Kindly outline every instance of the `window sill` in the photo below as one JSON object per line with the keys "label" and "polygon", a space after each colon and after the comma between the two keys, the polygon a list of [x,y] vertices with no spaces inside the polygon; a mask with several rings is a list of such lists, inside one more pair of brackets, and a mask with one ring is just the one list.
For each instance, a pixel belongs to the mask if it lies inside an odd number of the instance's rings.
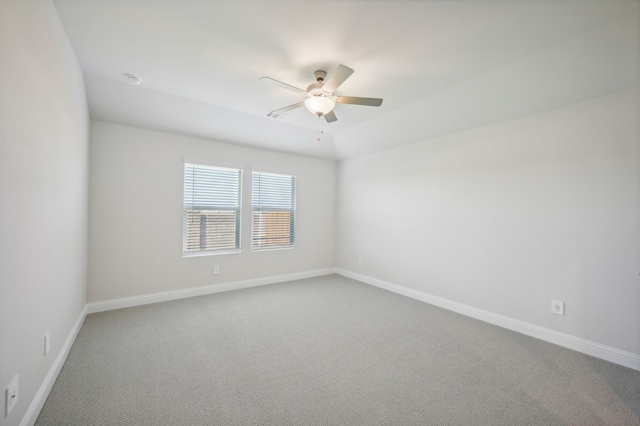
{"label": "window sill", "polygon": [[241,253],[241,250],[230,250],[226,251],[219,251],[211,252],[213,251],[195,252],[191,252],[187,253],[183,252],[183,258],[201,257],[206,256],[224,255],[233,254],[237,254]]}
{"label": "window sill", "polygon": [[265,248],[253,248],[252,247],[251,252],[260,252],[271,251],[286,250],[290,250],[295,249],[295,246],[289,246],[285,247],[281,247]]}

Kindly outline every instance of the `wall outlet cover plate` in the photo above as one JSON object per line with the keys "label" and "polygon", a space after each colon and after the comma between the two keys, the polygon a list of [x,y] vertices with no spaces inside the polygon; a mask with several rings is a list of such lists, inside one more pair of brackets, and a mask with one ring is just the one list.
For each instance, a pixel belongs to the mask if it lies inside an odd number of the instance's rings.
{"label": "wall outlet cover plate", "polygon": [[50,331],[47,331],[47,332],[44,337],[44,354],[45,356],[49,353],[50,349]]}
{"label": "wall outlet cover plate", "polygon": [[551,303],[551,313],[563,316],[564,314],[564,303],[561,301],[556,300],[552,300]]}

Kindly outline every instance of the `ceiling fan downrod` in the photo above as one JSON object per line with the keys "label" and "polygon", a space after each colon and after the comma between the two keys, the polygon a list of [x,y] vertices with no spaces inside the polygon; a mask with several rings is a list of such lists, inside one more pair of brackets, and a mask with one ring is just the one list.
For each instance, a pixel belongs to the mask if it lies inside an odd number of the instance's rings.
{"label": "ceiling fan downrod", "polygon": [[326,71],[321,70],[317,70],[315,71],[314,72],[314,76],[316,77],[316,81],[319,83],[322,83],[326,77],[327,74]]}

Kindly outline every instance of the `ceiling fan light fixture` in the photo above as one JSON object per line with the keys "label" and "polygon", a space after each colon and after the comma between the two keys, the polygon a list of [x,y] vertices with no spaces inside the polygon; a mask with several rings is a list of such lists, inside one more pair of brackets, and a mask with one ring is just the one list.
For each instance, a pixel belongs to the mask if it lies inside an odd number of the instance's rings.
{"label": "ceiling fan light fixture", "polygon": [[322,96],[312,96],[304,101],[305,107],[311,112],[319,116],[319,117],[331,112],[335,105],[335,102],[330,98]]}

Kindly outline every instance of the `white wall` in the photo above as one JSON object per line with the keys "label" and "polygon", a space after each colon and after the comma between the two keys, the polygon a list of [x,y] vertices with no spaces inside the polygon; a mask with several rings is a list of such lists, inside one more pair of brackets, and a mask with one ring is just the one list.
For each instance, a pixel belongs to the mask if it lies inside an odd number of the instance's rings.
{"label": "white wall", "polygon": [[[339,168],[337,266],[357,273],[640,355],[640,297],[638,237],[640,210],[637,118],[638,110],[636,90],[629,90],[571,106],[341,162]],[[550,314],[550,299],[565,301],[565,317]],[[363,266],[357,266],[357,257],[363,257]]]}
{"label": "white wall", "polygon": [[[90,232],[88,302],[95,302],[140,295],[330,268],[335,265],[335,216],[336,162],[268,151],[96,121],[91,121]],[[197,163],[244,168],[242,235],[242,253],[182,258],[182,244],[183,162]],[[250,178],[251,168],[297,175],[297,232],[295,249],[251,252]],[[213,275],[213,264],[220,264],[220,275]]]}
{"label": "white wall", "polygon": [[[86,299],[88,190],[88,114],[81,71],[50,1],[10,1],[0,2],[0,389],[2,393],[1,425],[16,425],[21,421],[84,308]],[[8,417],[4,417],[4,390],[16,373],[20,378],[20,393],[17,405]],[[51,334],[51,350],[45,358],[43,351],[43,338],[48,330]]]}

